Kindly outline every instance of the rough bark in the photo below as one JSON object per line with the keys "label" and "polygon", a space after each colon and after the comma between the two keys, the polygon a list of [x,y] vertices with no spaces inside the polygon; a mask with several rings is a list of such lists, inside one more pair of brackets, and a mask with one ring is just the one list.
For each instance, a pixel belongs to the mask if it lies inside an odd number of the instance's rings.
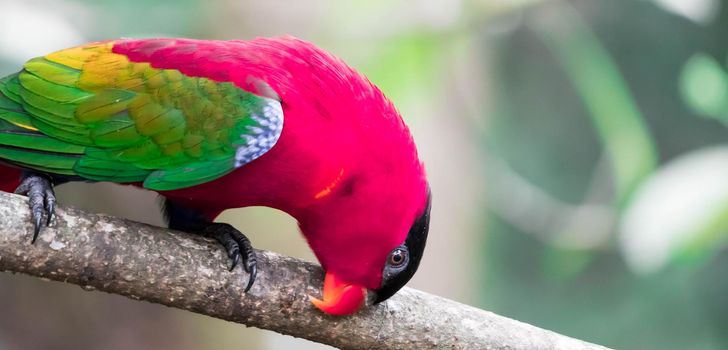
{"label": "rough bark", "polygon": [[0,271],[16,272],[79,285],[86,290],[98,290],[157,303],[251,326],[307,339],[345,349],[605,349],[600,347],[413,289],[405,288],[385,303],[367,308],[355,315],[347,317],[333,317],[322,314],[311,305],[307,297],[320,295],[323,271],[316,265],[267,251],[259,251],[259,266],[258,279],[248,294],[242,292],[248,277],[239,267],[233,272],[226,271],[228,261],[220,245],[200,237],[103,215],[86,213],[72,208],[59,208],[53,225],[43,230],[36,244],[30,245],[32,231],[26,198],[0,192]]}

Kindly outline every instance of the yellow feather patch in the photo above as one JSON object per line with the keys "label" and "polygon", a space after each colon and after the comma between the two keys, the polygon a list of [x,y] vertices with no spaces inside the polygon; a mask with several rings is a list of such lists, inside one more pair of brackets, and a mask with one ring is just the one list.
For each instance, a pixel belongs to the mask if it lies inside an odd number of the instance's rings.
{"label": "yellow feather patch", "polygon": [[38,129],[32,126],[18,123],[11,123],[14,125],[27,130],[34,131],[38,131]]}
{"label": "yellow feather patch", "polygon": [[101,53],[110,53],[113,46],[113,42],[101,42],[72,48],[59,51],[47,55],[44,57],[50,61],[76,69],[81,70],[87,62],[91,61]]}

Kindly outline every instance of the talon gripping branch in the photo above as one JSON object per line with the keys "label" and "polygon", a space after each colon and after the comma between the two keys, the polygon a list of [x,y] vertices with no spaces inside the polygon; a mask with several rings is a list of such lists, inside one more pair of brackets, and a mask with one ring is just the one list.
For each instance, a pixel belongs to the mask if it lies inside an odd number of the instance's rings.
{"label": "talon gripping branch", "polygon": [[428,232],[430,197],[425,174],[409,131],[394,107],[375,86],[340,60],[309,43],[292,37],[243,41],[207,41],[180,39],[119,40],[93,43],[56,52],[26,62],[21,71],[0,80],[0,188],[28,195],[35,231],[33,242],[52,217],[55,201],[53,186],[67,181],[103,181],[128,184],[154,190],[164,197],[170,228],[207,235],[224,245],[234,268],[240,261],[250,277],[246,288],[252,287],[257,269],[254,251],[247,237],[229,225],[212,222],[224,209],[251,206],[268,206],[287,212],[299,222],[300,229],[326,272],[322,300],[311,299],[324,312],[339,315],[355,313],[365,303],[368,289],[377,303],[391,297],[413,276],[420,262]]}

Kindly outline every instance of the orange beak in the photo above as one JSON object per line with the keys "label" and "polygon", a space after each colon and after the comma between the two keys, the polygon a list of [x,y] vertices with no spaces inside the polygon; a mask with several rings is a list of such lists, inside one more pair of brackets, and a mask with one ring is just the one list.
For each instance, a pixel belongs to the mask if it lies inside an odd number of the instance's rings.
{"label": "orange beak", "polygon": [[367,293],[367,289],[361,286],[347,283],[340,280],[332,273],[327,272],[325,277],[323,291],[323,300],[312,297],[310,297],[312,303],[320,310],[328,314],[340,316],[353,314],[357,311],[364,305]]}

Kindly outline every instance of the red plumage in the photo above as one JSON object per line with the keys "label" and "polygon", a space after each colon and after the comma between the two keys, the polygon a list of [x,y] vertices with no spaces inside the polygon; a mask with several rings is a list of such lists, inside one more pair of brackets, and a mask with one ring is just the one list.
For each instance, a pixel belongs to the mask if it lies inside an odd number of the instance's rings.
{"label": "red plumage", "polygon": [[[206,77],[218,81],[229,81],[246,90],[257,93],[250,77],[263,80],[280,96],[285,117],[283,132],[277,144],[267,153],[255,161],[215,181],[185,189],[165,192],[165,196],[187,202],[190,206],[201,209],[213,217],[225,209],[261,205],[283,210],[297,219],[304,234],[323,267],[347,280],[375,290],[381,283],[381,271],[389,251],[403,242],[413,221],[424,210],[427,193],[425,174],[410,133],[395,108],[375,86],[340,60],[307,42],[288,37],[276,39],[258,39],[251,41],[207,41],[163,39],[123,41],[116,44],[113,50],[137,62],[149,62],[154,68],[177,69],[189,76]],[[315,197],[333,183],[338,190],[322,198]]]}
{"label": "red plumage", "polygon": [[0,191],[9,192],[13,192],[18,185],[19,185],[21,172],[19,169],[0,165]]}

